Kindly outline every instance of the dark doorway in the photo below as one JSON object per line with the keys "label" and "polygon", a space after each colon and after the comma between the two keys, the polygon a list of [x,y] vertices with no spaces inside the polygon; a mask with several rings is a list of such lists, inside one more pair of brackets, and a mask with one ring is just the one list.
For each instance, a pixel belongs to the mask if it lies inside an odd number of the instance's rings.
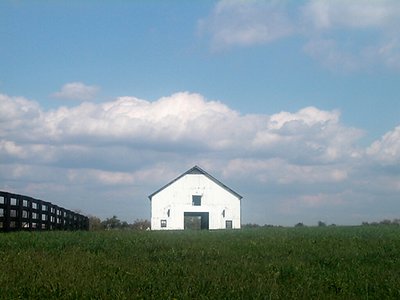
{"label": "dark doorway", "polygon": [[207,212],[184,212],[184,229],[190,229],[197,230],[204,229],[208,230],[209,228],[209,213]]}
{"label": "dark doorway", "polygon": [[233,228],[232,221],[233,220],[226,220],[226,229],[232,229]]}

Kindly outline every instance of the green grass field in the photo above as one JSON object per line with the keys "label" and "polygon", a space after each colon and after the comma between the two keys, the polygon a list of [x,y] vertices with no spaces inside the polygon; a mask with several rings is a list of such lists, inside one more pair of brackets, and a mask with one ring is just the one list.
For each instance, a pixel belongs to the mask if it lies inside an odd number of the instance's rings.
{"label": "green grass field", "polygon": [[299,298],[306,299],[400,299],[400,226],[365,226],[360,227],[265,228],[230,231],[159,232],[139,231],[71,232],[23,232],[0,234],[0,299],[134,299],[138,298],[155,299],[277,299]]}

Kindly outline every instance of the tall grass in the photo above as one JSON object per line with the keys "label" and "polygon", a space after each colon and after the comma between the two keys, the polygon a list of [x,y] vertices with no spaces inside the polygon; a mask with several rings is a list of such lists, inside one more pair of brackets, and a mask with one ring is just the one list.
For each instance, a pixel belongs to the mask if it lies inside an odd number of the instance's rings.
{"label": "tall grass", "polygon": [[286,299],[290,298],[321,299],[339,298],[348,299],[400,299],[400,231],[398,227],[381,226],[375,227],[268,228],[233,231],[151,232],[128,231],[86,232],[20,232],[0,235],[0,299],[133,299],[137,298],[156,299],[255,299]]}

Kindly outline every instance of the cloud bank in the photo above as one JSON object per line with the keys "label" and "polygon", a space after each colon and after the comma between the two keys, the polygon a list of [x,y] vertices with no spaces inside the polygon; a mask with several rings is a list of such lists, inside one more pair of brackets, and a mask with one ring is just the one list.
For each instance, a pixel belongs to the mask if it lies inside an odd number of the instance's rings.
{"label": "cloud bank", "polygon": [[328,68],[336,70],[353,71],[382,65],[391,69],[400,70],[400,3],[395,0],[369,1],[355,0],[350,2],[342,0],[334,1],[323,0],[293,1],[239,1],[223,0],[217,3],[209,16],[199,21],[199,31],[210,38],[211,47],[215,52],[237,46],[246,47],[271,43],[290,37],[297,37],[303,40],[303,49],[298,49]]}
{"label": "cloud bank", "polygon": [[146,196],[197,163],[246,197],[243,203],[244,221],[292,225],[300,221],[311,223],[323,219],[328,222],[357,224],[364,220],[394,218],[392,206],[400,190],[398,167],[400,160],[400,127],[395,128],[366,148],[359,146],[359,139],[366,133],[361,130],[349,127],[341,123],[339,110],[327,111],[314,107],[306,107],[295,112],[278,112],[272,115],[256,114],[243,114],[218,101],[209,101],[199,94],[180,92],[151,102],[133,97],[121,97],[112,101],[98,104],[85,102],[69,108],[63,107],[46,111],[37,103],[25,98],[0,95],[0,165],[1,189],[41,197],[68,207],[81,209],[86,213],[107,217],[114,214],[128,220],[140,217],[148,218],[149,206]]}

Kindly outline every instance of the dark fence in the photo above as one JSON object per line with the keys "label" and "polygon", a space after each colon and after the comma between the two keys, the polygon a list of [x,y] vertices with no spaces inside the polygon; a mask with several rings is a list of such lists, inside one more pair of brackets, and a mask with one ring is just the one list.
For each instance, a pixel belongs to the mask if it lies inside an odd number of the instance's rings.
{"label": "dark fence", "polygon": [[16,231],[21,230],[33,231],[36,230],[89,230],[89,221],[88,217],[82,215],[45,201],[32,198],[27,196],[0,191],[0,232]]}

